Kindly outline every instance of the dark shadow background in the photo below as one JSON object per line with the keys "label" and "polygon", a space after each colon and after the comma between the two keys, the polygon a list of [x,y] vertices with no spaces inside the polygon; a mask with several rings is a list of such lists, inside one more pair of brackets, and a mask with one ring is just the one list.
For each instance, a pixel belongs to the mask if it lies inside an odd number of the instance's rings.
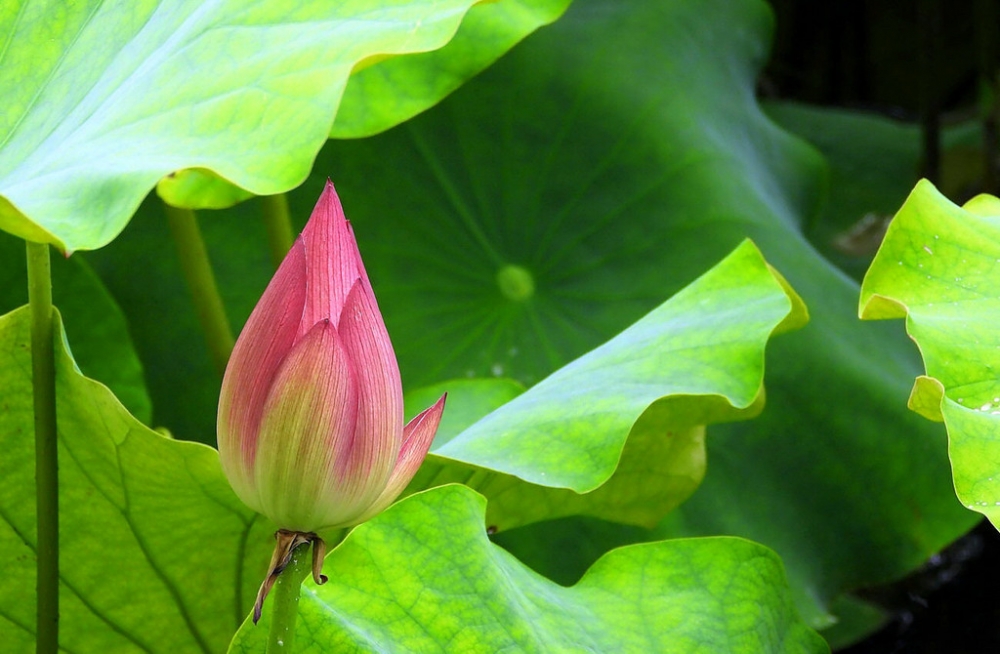
{"label": "dark shadow background", "polygon": [[924,158],[920,175],[937,182],[941,164],[939,141],[941,125],[967,119],[982,119],[990,137],[987,150],[992,162],[982,190],[999,190],[997,170],[997,115],[1000,3],[995,0],[915,0],[907,2],[848,0],[830,3],[805,3],[792,0],[770,0],[778,21],[771,61],[760,84],[763,96],[869,111],[921,125],[924,132]]}

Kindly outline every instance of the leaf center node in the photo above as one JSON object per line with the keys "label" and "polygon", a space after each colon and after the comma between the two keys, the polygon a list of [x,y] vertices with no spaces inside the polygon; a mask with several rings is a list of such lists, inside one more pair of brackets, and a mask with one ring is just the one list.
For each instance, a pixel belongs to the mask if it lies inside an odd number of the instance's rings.
{"label": "leaf center node", "polygon": [[502,294],[507,299],[518,302],[524,302],[532,297],[535,289],[533,276],[525,267],[510,264],[503,267],[497,272],[496,279]]}

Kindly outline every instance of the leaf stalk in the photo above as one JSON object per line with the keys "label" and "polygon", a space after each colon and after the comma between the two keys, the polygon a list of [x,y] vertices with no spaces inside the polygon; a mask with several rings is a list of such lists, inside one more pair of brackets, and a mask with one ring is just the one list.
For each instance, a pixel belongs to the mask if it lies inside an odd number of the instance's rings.
{"label": "leaf stalk", "polygon": [[195,213],[191,210],[173,207],[165,204],[167,219],[178,253],[184,275],[192,297],[198,319],[205,337],[214,366],[221,377],[224,373],[234,344],[234,337],[225,310]]}
{"label": "leaf stalk", "polygon": [[37,521],[36,544],[37,569],[36,584],[36,653],[41,654],[55,654],[58,649],[59,605],[59,533],[57,428],[55,386],[52,291],[49,244],[28,241],[26,246],[31,335],[32,373],[36,466],[36,503]]}
{"label": "leaf stalk", "polygon": [[287,197],[284,193],[261,197],[266,232],[273,265],[276,270],[294,243],[294,233],[291,221]]}

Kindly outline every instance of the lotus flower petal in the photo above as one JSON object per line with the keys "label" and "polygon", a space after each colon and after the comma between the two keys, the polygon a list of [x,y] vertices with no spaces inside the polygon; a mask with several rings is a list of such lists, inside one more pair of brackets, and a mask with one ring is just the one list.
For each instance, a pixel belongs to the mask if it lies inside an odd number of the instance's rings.
{"label": "lotus flower petal", "polygon": [[399,496],[415,475],[426,456],[432,443],[442,417],[447,395],[443,395],[436,403],[413,418],[404,428],[404,441],[390,478],[384,489],[358,521],[363,522],[384,510]]}
{"label": "lotus flower petal", "polygon": [[391,474],[403,440],[403,402],[399,370],[391,344],[372,292],[366,285],[366,280],[358,279],[348,297],[340,323],[340,332],[358,377],[359,396],[357,434],[372,434],[371,438],[359,439],[337,463],[342,475],[332,480],[335,489],[347,497],[359,496],[370,502],[381,493]]}
{"label": "lotus flower petal", "polygon": [[220,395],[218,422],[218,443],[224,471],[241,498],[251,493],[257,447],[257,434],[266,400],[279,367],[296,341],[305,301],[305,252],[301,241],[297,241],[284,260],[247,321],[230,357]]}
{"label": "lotus flower petal", "polygon": [[266,515],[284,516],[281,528],[298,531],[311,531],[357,510],[343,502],[318,502],[328,484],[328,479],[339,474],[337,461],[348,454],[356,438],[358,390],[351,362],[335,327],[326,320],[317,323],[293,349],[284,362],[265,404],[259,436],[255,483],[261,510]]}

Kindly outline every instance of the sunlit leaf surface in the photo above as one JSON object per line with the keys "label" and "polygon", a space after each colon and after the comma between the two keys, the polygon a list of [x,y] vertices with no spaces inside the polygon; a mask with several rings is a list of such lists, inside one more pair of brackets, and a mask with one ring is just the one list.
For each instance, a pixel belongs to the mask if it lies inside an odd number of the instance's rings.
{"label": "sunlit leaf surface", "polygon": [[449,43],[476,0],[301,2],[168,2],[61,2],[6,2],[0,12],[0,87],[5,91],[0,116],[0,229],[70,251],[103,247],[121,231],[146,194],[167,174],[192,169],[163,183],[159,192],[177,206],[227,206],[249,194],[274,194],[295,187],[308,175],[313,159],[328,136],[351,73],[369,66],[344,100],[350,116],[343,132],[354,134],[390,127],[431,105],[487,65],[526,34],[559,15],[568,0],[507,0],[479,10],[452,50],[401,63],[391,57],[437,49]]}
{"label": "sunlit leaf surface", "polygon": [[[330,579],[324,586],[304,585],[294,647],[300,652],[572,652],[726,652],[803,654],[828,651],[825,642],[797,617],[778,557],[760,545],[733,538],[680,540],[627,547],[607,554],[573,588],[562,587],[537,575],[487,539],[483,524],[485,500],[462,486],[446,486],[411,497],[355,531],[326,559],[325,570]],[[230,653],[258,653],[267,644],[267,617],[255,627],[248,620],[235,638]]]}
{"label": "sunlit leaf surface", "polygon": [[1000,230],[1000,199],[986,195],[977,196],[961,207],[954,205],[925,180],[919,183],[894,218],[882,246],[866,276],[861,292],[860,315],[867,319],[906,318],[906,331],[919,347],[927,372],[916,379],[909,401],[910,409],[930,419],[946,423],[955,490],[962,503],[1000,525],[1000,365]]}
{"label": "sunlit leaf surface", "polygon": [[[60,527],[60,644],[67,652],[221,652],[248,610],[270,554],[272,528],[240,503],[223,478],[216,451],[202,445],[176,441],[154,433],[130,416],[105,387],[80,375],[57,334],[56,365],[59,439]],[[5,652],[34,651],[35,525],[34,452],[29,320],[26,308],[0,317],[0,384],[4,388],[0,427],[0,546],[6,564],[0,580],[0,641]]]}

